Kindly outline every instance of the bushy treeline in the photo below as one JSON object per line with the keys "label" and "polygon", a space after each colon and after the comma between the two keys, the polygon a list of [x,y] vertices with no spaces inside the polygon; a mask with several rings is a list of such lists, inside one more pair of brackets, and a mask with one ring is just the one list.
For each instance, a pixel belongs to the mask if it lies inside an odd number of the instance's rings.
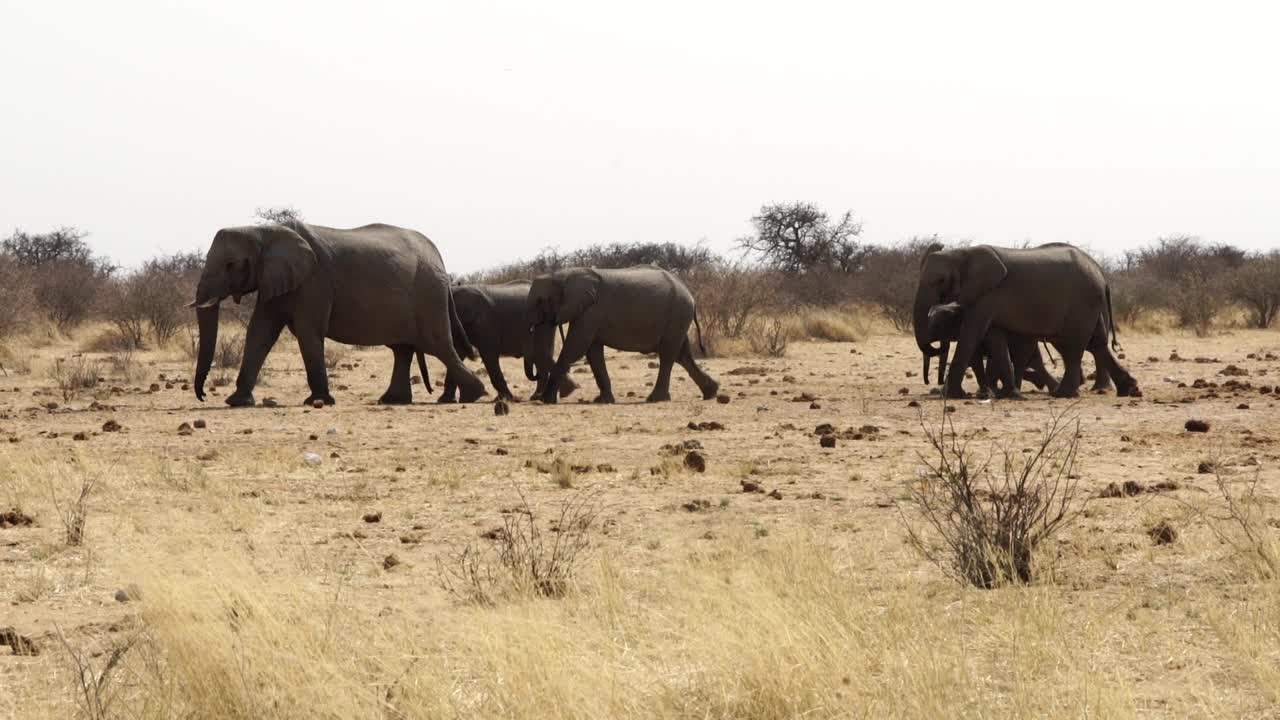
{"label": "bushy treeline", "polygon": [[[462,277],[461,282],[496,282],[528,278],[572,266],[614,268],[650,263],[679,274],[695,293],[704,329],[712,339],[745,338],[764,352],[773,352],[783,331],[768,320],[806,310],[865,306],[900,330],[908,331],[920,260],[938,236],[921,236],[888,245],[863,241],[861,226],[848,211],[835,219],[809,202],[766,205],[752,218],[753,232],[737,241],[737,252],[719,254],[701,244],[685,245],[668,242],[606,243],[568,251],[547,248],[532,257]],[[195,316],[186,308],[203,265],[203,255],[193,252],[157,257],[127,272],[94,254],[83,231],[65,227],[38,234],[17,231],[0,243],[0,340],[44,320],[64,333],[93,318],[111,323],[122,348],[164,344],[192,323]],[[1109,274],[1118,323],[1130,324],[1142,317],[1162,315],[1181,327],[1203,334],[1229,316],[1259,328],[1271,327],[1280,311],[1280,249],[1255,253],[1189,236],[1169,236],[1114,256],[1097,257]],[[295,209],[258,209],[260,222],[301,218]]]}

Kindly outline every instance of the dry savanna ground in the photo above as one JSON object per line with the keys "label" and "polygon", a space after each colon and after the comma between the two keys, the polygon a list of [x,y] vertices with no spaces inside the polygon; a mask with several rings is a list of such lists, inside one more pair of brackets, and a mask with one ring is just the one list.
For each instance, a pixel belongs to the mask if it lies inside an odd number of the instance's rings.
{"label": "dry savanna ground", "polygon": [[[950,418],[976,454],[1033,448],[1053,413],[1081,421],[1078,516],[1037,550],[1033,584],[982,591],[958,582],[912,547],[907,529],[921,526],[909,498],[942,406],[919,379],[919,355],[910,337],[880,331],[854,342],[793,342],[785,357],[723,357],[704,361],[730,402],[703,402],[677,367],[670,404],[643,404],[654,376],[650,357],[610,354],[617,406],[581,404],[594,394],[589,372],[577,371],[585,390],[557,407],[518,403],[500,417],[491,403],[439,407],[421,391],[413,407],[378,408],[392,357],[384,348],[334,353],[335,408],[307,409],[299,355],[285,336],[256,394],[280,405],[233,411],[220,404],[228,388],[202,406],[183,387],[191,366],[180,351],[157,351],[112,364],[102,354],[76,359],[73,339],[8,348],[0,389],[0,620],[0,718],[310,718],[1275,717],[1280,694],[1280,588],[1272,577],[1278,492],[1276,402],[1262,387],[1280,380],[1280,335],[1234,330],[1204,339],[1173,333],[1123,336],[1128,365],[1146,392],[1141,400],[1089,395],[1074,403],[1031,392],[1025,402],[958,401]],[[534,578],[504,571],[500,550],[528,551],[503,539],[530,537],[530,523],[546,559],[570,563],[571,575]],[[62,365],[101,360],[102,382],[65,399],[55,378]],[[530,392],[516,361],[503,364],[518,393]],[[833,425],[835,447],[821,447],[816,426]],[[1210,423],[1207,434],[1183,428],[1192,417]]]}

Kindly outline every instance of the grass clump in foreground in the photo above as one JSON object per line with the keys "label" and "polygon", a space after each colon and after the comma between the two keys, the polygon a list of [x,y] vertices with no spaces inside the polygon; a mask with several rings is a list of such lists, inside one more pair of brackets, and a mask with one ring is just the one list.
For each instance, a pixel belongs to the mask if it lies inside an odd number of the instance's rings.
{"label": "grass clump in foreground", "polygon": [[1037,444],[1025,451],[995,446],[983,458],[970,448],[972,437],[961,437],[946,412],[938,430],[922,425],[931,449],[921,459],[921,471],[917,481],[910,485],[908,502],[919,522],[907,519],[906,524],[911,542],[927,559],[961,580],[981,588],[1031,583],[1034,575],[1034,554],[1037,547],[1074,519],[1079,509],[1075,505],[1078,487],[1077,462],[1080,436],[1079,421],[1068,421],[1064,413],[1052,415]]}

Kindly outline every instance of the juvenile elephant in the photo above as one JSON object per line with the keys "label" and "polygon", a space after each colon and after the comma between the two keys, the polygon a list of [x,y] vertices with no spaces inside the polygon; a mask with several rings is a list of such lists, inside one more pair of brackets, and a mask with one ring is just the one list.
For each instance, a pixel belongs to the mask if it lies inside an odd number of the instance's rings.
{"label": "juvenile elephant", "polygon": [[[982,391],[1007,398],[1021,398],[1020,389],[1024,376],[1039,389],[1057,390],[1058,382],[1046,369],[1038,344],[1034,339],[1019,335],[1010,335],[994,326],[983,340],[978,352],[974,354],[970,366]],[[963,318],[963,308],[957,303],[947,303],[930,308],[928,321],[930,340],[947,343],[958,340]],[[939,361],[939,383],[943,382],[947,357],[943,355]],[[925,355],[924,375],[927,383],[929,372],[929,356]],[[1008,357],[1013,365],[1001,367],[1004,357]],[[997,388],[997,380],[1002,387]]]}
{"label": "juvenile elephant", "polygon": [[415,353],[425,352],[440,359],[461,387],[464,402],[471,402],[485,393],[484,385],[465,367],[459,354],[473,354],[453,306],[449,279],[436,246],[419,232],[381,224],[343,230],[293,222],[283,224],[224,228],[215,235],[191,306],[197,308],[199,346],[194,385],[196,397],[202,399],[217,340],[220,301],[230,296],[238,304],[244,294],[258,293],[246,333],[244,351],[234,393],[225,400],[232,407],[253,406],[252,392],[265,359],[284,327],[288,326],[297,339],[303,357],[310,393],[305,402],[335,403],[329,391],[324,355],[325,338],[352,345],[387,345],[394,351],[394,367],[389,387],[379,401],[388,404],[411,403],[410,367]]}
{"label": "juvenile elephant", "polygon": [[[478,353],[500,398],[514,399],[500,366],[499,357],[523,358],[526,378],[538,384],[533,397],[538,398],[542,394],[550,364],[538,369],[536,358],[551,358],[555,334],[544,334],[538,338],[546,346],[534,349],[535,334],[530,331],[526,307],[531,281],[514,281],[501,284],[454,285],[451,290],[458,317],[468,338]],[[446,374],[440,403],[453,402],[457,385],[453,373]],[[578,388],[571,377],[566,376],[559,389],[560,397],[566,397]]]}
{"label": "juvenile elephant", "polygon": [[948,397],[965,397],[962,384],[966,367],[991,328],[1048,341],[1056,347],[1064,362],[1064,374],[1054,396],[1075,398],[1083,381],[1081,358],[1088,349],[1115,383],[1119,396],[1140,395],[1137,382],[1115,359],[1107,342],[1112,329],[1106,321],[1110,316],[1108,286],[1098,265],[1080,249],[1062,244],[1026,249],[1016,249],[979,246],[941,250],[932,249],[923,259],[913,315],[916,340],[922,352],[935,357],[941,353],[928,338],[928,311],[936,305],[957,301],[965,308],[955,356],[947,377],[945,393]]}
{"label": "juvenile elephant", "polygon": [[[551,368],[541,401],[556,403],[557,391],[572,364],[586,355],[600,392],[596,402],[611,403],[615,401],[604,360],[605,346],[626,351],[659,354],[659,373],[654,387],[646,400],[652,402],[670,400],[669,388],[672,365],[678,361],[701,390],[704,399],[715,398],[720,385],[696,364],[687,338],[691,322],[698,328],[700,346],[701,340],[694,299],[683,283],[669,272],[651,265],[642,265],[621,269],[570,268],[534,279],[527,300],[527,322],[536,335],[552,335],[557,324],[570,324],[561,352],[553,367],[549,355],[537,359],[540,366]],[[543,341],[537,341],[537,348],[550,347]]]}

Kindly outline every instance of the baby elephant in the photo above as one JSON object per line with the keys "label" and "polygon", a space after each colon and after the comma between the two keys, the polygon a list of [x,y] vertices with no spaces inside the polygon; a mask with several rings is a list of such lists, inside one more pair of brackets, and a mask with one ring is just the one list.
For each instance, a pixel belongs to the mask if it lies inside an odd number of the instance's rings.
{"label": "baby elephant", "polygon": [[[670,400],[669,384],[672,365],[678,362],[696,383],[704,399],[715,398],[720,385],[696,364],[688,339],[689,324],[697,326],[701,345],[701,330],[697,323],[695,301],[686,286],[669,272],[649,264],[620,269],[569,268],[534,279],[527,301],[527,324],[539,338],[552,335],[557,325],[570,324],[561,352],[550,372],[541,401],[554,404],[558,387],[565,381],[568,367],[586,355],[600,392],[596,402],[611,403],[615,401],[604,360],[604,347],[643,353],[657,353],[660,361],[656,384],[647,399],[651,402]],[[535,359],[539,364],[550,367],[550,353]],[[551,346],[542,339],[534,342],[539,351]]]}
{"label": "baby elephant", "polygon": [[[1032,338],[1023,335],[1006,333],[1003,329],[993,327],[989,331],[970,364],[982,392],[1009,398],[1021,399],[1020,388],[1024,376],[1039,389],[1055,390],[1059,382],[1046,370],[1037,342]],[[932,341],[940,341],[944,352],[940,359],[939,372],[940,382],[945,373],[947,347],[951,341],[957,340],[963,319],[963,307],[957,303],[934,305],[929,311],[928,328]],[[928,382],[928,356],[925,357],[925,378]],[[1002,387],[997,388],[997,380]]]}
{"label": "baby elephant", "polygon": [[[535,335],[531,333],[526,313],[526,303],[531,283],[527,281],[513,281],[508,283],[487,285],[455,285],[451,289],[458,317],[469,341],[481,359],[500,399],[514,400],[499,363],[499,357],[523,358],[526,378],[538,383],[533,398],[541,396],[550,367],[550,362],[539,368],[536,361],[540,357],[550,358],[553,349],[554,333],[537,339],[546,345],[535,350]],[[440,403],[454,403],[458,383],[452,372],[446,375]],[[559,389],[561,398],[570,395],[578,386],[567,376]]]}

